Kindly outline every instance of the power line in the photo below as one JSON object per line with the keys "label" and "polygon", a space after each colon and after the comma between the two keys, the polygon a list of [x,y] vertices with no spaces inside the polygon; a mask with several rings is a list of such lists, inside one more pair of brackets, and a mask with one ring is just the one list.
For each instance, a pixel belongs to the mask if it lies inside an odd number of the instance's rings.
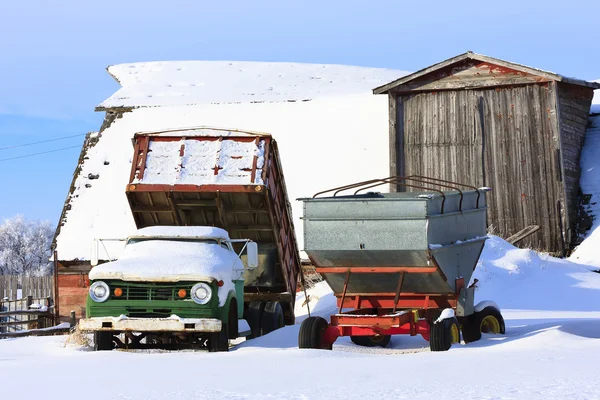
{"label": "power line", "polygon": [[62,140],[75,137],[83,136],[87,135],[85,133],[83,134],[79,134],[68,136],[51,139],[23,144],[11,146],[4,147],[0,147],[0,151],[5,150],[34,145],[44,143]]}
{"label": "power line", "polygon": [[73,146],[62,148],[47,151],[29,154],[20,156],[2,159],[0,159],[0,162],[5,161],[13,160],[23,158],[36,156],[65,150],[77,148],[81,148],[81,145],[76,145],[78,146]]}

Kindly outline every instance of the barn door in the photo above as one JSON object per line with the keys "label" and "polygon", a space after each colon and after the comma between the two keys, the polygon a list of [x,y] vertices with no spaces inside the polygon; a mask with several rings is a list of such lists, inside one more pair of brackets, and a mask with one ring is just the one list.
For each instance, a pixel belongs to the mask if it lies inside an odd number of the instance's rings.
{"label": "barn door", "polygon": [[481,133],[476,98],[472,91],[441,91],[403,96],[398,101],[398,121],[404,121],[398,132],[397,143],[401,143],[403,149],[397,152],[405,157],[397,160],[403,164],[404,175],[422,175],[479,186],[483,184],[481,157],[482,152]]}

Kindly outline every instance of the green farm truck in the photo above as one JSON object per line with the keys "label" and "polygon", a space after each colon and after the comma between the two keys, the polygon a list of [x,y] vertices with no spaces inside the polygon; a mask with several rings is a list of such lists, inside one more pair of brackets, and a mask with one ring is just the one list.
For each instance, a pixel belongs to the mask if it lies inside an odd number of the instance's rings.
{"label": "green farm truck", "polygon": [[228,351],[228,340],[251,334],[248,324],[242,319],[244,303],[244,270],[257,268],[258,264],[257,243],[249,241],[237,241],[245,244],[247,266],[243,265],[240,256],[234,251],[232,241],[224,229],[208,227],[165,227],[157,226],[141,229],[127,239],[125,249],[119,260],[102,264],[92,269],[90,276],[91,283],[86,306],[87,318],[80,321],[80,330],[94,332],[95,349],[100,350],[110,350],[116,345],[120,347],[205,347],[212,351]]}

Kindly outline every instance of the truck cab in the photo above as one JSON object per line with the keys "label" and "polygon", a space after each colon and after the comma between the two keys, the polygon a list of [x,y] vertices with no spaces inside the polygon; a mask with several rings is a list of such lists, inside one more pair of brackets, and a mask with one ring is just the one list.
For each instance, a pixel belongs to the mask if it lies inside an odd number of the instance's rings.
{"label": "truck cab", "polygon": [[[250,328],[243,318],[244,308],[244,271],[258,267],[258,251],[256,243],[245,239],[231,239],[224,229],[212,227],[153,226],[140,229],[127,238],[125,248],[118,260],[94,266],[90,273],[90,286],[86,304],[87,318],[79,321],[80,330],[94,333],[94,349],[99,350],[109,350],[116,347],[125,348],[205,348],[211,351],[228,351],[230,339],[250,335]],[[239,254],[235,252],[232,242],[240,242],[243,246]],[[245,266],[240,257],[246,251]],[[97,264],[96,257],[92,254],[92,264]]]}

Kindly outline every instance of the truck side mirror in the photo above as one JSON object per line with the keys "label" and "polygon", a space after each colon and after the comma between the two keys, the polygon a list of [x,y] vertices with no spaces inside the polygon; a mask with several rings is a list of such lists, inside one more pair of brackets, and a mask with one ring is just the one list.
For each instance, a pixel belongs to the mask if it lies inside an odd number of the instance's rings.
{"label": "truck side mirror", "polygon": [[92,242],[91,253],[90,262],[91,266],[95,266],[98,265],[98,240],[96,239],[95,238]]}
{"label": "truck side mirror", "polygon": [[259,264],[258,259],[258,247],[256,242],[251,241],[247,243],[247,265],[249,269],[253,269],[258,267]]}

